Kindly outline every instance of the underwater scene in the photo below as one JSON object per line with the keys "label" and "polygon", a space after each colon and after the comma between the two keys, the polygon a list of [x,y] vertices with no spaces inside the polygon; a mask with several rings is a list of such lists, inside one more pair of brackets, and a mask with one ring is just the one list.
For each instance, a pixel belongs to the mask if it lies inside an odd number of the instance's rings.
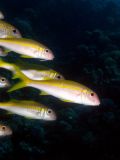
{"label": "underwater scene", "polygon": [[120,141],[120,0],[33,0],[0,0],[0,160],[76,160],[83,160],[87,159],[98,160],[120,160],[120,153],[119,149]]}

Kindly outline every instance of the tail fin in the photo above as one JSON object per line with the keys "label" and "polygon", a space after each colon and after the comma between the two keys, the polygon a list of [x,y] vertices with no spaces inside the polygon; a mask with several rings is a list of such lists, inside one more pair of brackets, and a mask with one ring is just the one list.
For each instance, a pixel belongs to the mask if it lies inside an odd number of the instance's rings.
{"label": "tail fin", "polygon": [[23,74],[16,65],[15,68],[15,73],[13,77],[13,79],[18,78],[20,78],[22,80],[16,84],[7,91],[7,92],[11,92],[19,89],[22,88],[26,87],[29,83],[30,81],[30,79]]}
{"label": "tail fin", "polygon": [[31,80],[30,79],[22,73],[18,66],[14,65],[15,70],[15,74],[14,74],[12,79],[19,78],[23,81],[27,82]]}
{"label": "tail fin", "polygon": [[7,91],[9,93],[22,88],[26,87],[26,83],[22,81],[19,82],[12,87]]}

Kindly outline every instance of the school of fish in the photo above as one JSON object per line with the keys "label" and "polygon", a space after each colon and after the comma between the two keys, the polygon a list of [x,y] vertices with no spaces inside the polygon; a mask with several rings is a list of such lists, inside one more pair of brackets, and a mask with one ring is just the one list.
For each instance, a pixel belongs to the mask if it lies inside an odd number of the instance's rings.
{"label": "school of fish", "polygon": [[[0,88],[7,88],[7,92],[9,93],[24,87],[32,87],[37,89],[40,91],[39,94],[41,96],[46,95],[50,95],[55,97],[65,102],[81,104],[83,105],[98,106],[100,105],[100,100],[97,94],[93,90],[82,84],[70,80],[66,80],[62,74],[48,67],[38,64],[34,64],[21,60],[23,58],[35,58],[41,61],[47,61],[54,60],[55,56],[52,51],[45,45],[37,41],[32,39],[28,39],[23,37],[18,29],[9,23],[4,21],[4,16],[2,12],[0,12],[0,67],[11,71],[13,75],[12,79],[20,78],[20,81],[13,86],[6,77],[0,76]],[[50,121],[55,121],[57,118],[55,111],[47,106],[33,101],[13,100],[15,99],[5,102],[0,102],[0,109],[28,118],[35,119]],[[6,56],[12,51],[19,54],[20,58],[14,62],[8,62],[2,59]],[[0,124],[0,137],[12,135],[12,131],[10,127]]]}

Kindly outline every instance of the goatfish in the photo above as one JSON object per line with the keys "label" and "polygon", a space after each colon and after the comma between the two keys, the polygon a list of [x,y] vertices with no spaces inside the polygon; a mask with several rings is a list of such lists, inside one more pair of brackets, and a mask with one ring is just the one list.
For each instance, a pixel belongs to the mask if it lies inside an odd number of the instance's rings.
{"label": "goatfish", "polygon": [[[55,80],[41,80],[43,81],[36,80],[32,80],[28,78],[23,74],[19,72],[17,72],[22,80],[22,81],[11,87],[8,91],[9,92],[22,88],[27,86],[28,87],[33,87],[42,91],[44,96],[46,94],[48,94],[60,99],[66,102],[70,102],[75,103],[87,105],[96,106],[100,104],[100,101],[98,95],[93,91],[87,87],[79,83],[73,81],[67,80],[59,80],[61,81]],[[41,93],[40,91],[40,95],[42,95]]]}
{"label": "goatfish", "polygon": [[0,46],[12,51],[13,51],[21,55],[21,57],[26,58],[37,58],[43,60],[53,60],[54,58],[54,56],[51,50],[42,44],[34,40],[22,38],[3,38],[5,39],[0,38]]}
{"label": "goatfish", "polygon": [[26,117],[33,119],[47,120],[50,121],[56,120],[56,116],[55,112],[51,109],[46,107],[43,105],[33,101],[24,101],[16,100],[12,100],[8,102],[0,102],[0,109],[2,109],[15,114]]}
{"label": "goatfish", "polygon": [[0,137],[8,136],[12,135],[12,131],[10,127],[2,124],[0,124]]}
{"label": "goatfish", "polygon": [[0,38],[21,38],[22,37],[20,32],[17,28],[10,24],[2,20],[0,20]]}
{"label": "goatfish", "polygon": [[6,62],[1,59],[0,60],[0,67],[7,69],[13,72],[14,74],[14,78],[20,78],[16,76],[16,68],[18,68],[20,72],[21,72],[29,78],[35,80],[44,80],[55,79],[60,80],[65,78],[59,73],[52,69],[50,69],[42,65],[31,64],[27,62],[25,62],[25,63],[19,60],[14,63],[16,64]]}

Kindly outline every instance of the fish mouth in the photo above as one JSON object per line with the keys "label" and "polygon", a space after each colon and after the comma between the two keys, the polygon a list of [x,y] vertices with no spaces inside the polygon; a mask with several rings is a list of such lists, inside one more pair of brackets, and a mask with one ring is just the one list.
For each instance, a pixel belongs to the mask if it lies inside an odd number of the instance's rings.
{"label": "fish mouth", "polygon": [[95,105],[98,106],[101,104],[99,97],[98,96],[95,102]]}
{"label": "fish mouth", "polygon": [[100,101],[97,101],[93,103],[92,106],[99,106],[100,105]]}
{"label": "fish mouth", "polygon": [[98,106],[100,105],[100,102],[99,102],[95,105]]}
{"label": "fish mouth", "polygon": [[53,54],[51,52],[49,55],[48,53],[47,60],[53,60],[55,58]]}
{"label": "fish mouth", "polygon": [[57,120],[57,117],[55,113],[54,116],[53,114],[50,120],[53,121]]}

